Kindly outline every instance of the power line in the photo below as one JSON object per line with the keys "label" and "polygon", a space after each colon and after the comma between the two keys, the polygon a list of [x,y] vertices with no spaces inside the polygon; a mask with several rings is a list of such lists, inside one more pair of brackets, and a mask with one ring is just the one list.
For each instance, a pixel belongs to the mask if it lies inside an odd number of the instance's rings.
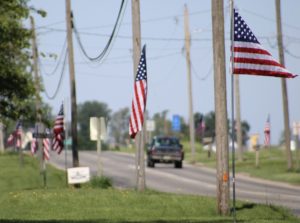
{"label": "power line", "polygon": [[65,23],[65,21],[59,21],[57,22],[51,23],[49,24],[36,27],[36,31],[38,29],[42,29],[52,26],[59,24]]}
{"label": "power line", "polygon": [[61,50],[60,56],[55,67],[52,71],[48,73],[45,69],[43,69],[44,65],[43,67],[41,60],[40,61],[40,57],[38,57],[38,61],[40,69],[41,70],[43,70],[43,71],[47,76],[51,76],[56,73],[57,70],[62,61],[63,56],[64,52],[66,49],[66,38],[65,41]]}
{"label": "power line", "polygon": [[289,55],[295,58],[300,59],[300,56],[296,55],[292,53],[286,48],[284,48],[284,51]]}
{"label": "power line", "polygon": [[73,20],[73,29],[78,43],[81,50],[85,56],[87,58],[91,61],[94,62],[98,62],[103,59],[111,45],[112,45],[113,39],[114,39],[117,32],[116,32],[119,25],[120,20],[122,12],[124,16],[124,9],[123,11],[124,5],[125,0],[122,0],[120,8],[118,14],[117,19],[111,34],[108,41],[106,45],[102,51],[98,56],[92,57],[88,55],[81,41],[79,34]]}
{"label": "power line", "polygon": [[192,63],[191,62],[192,67],[192,71],[194,72],[192,72],[197,79],[201,81],[206,81],[207,78],[212,74],[213,64],[211,64],[209,69],[206,74],[202,77],[200,77],[196,71],[196,70]]}
{"label": "power line", "polygon": [[[68,53],[68,51],[66,48],[65,53],[62,69],[60,75],[59,81],[55,90],[52,96],[47,92],[46,87],[43,88],[46,90],[44,91],[47,98],[51,100],[55,98],[57,95],[60,89],[62,84],[63,76],[65,70],[67,57]],[[42,77],[43,82],[44,82],[44,86],[45,86],[45,82],[44,81]]]}
{"label": "power line", "polygon": [[[250,11],[246,9],[243,9],[244,12],[245,10],[245,12],[256,16],[260,18],[262,18],[268,21],[275,22],[276,24],[276,20],[265,16],[254,12]],[[300,27],[299,27],[285,23],[283,21],[283,24],[287,27],[300,31]]]}

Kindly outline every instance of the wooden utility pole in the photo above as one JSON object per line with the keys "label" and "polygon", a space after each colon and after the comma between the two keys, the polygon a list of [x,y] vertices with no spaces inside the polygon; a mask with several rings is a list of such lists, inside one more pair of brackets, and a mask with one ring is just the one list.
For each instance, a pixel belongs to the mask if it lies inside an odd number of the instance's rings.
{"label": "wooden utility pole", "polygon": [[[44,133],[44,127],[42,123],[41,107],[40,92],[40,80],[38,70],[38,50],[36,41],[35,24],[34,19],[31,15],[30,18],[32,30],[32,43],[33,63],[33,68],[35,81],[36,95],[35,103],[36,107],[36,114],[37,120],[35,129],[35,133],[37,134]],[[37,139],[39,152],[40,166],[40,171],[43,176],[44,184],[45,187],[46,185],[46,167],[44,159],[44,155],[42,139],[43,138],[39,137]]]}
{"label": "wooden utility pole", "polygon": [[230,200],[229,191],[229,167],[228,144],[228,135],[227,112],[226,82],[225,50],[224,29],[224,24],[223,1],[219,0],[212,0],[212,18],[213,40],[213,50],[214,72],[214,82],[215,102],[216,144],[216,150],[217,162],[216,166],[217,170],[217,209],[220,214],[225,215],[229,215],[229,204]]}
{"label": "wooden utility pole", "polygon": [[[135,82],[135,77],[138,66],[141,53],[141,35],[140,14],[140,1],[138,0],[132,0],[132,22],[133,44],[133,55],[134,67],[133,65],[134,71],[134,80]],[[145,189],[145,174],[144,153],[144,129],[143,127],[143,131],[139,132],[135,137],[136,147],[136,182],[137,190],[140,191],[144,191]]]}
{"label": "wooden utility pole", "polygon": [[[285,138],[285,142],[287,161],[287,169],[290,170],[292,169],[293,165],[292,155],[290,147],[290,141],[291,137],[290,136],[289,117],[288,100],[287,89],[286,80],[285,78],[281,78],[282,92],[283,104],[284,122]],[[281,15],[281,2],[280,0],[276,0],[276,11],[277,31],[278,50],[279,52],[279,60],[280,64],[285,65],[284,55],[283,44],[282,32]]]}
{"label": "wooden utility pole", "polygon": [[189,122],[190,140],[190,144],[192,156],[192,160],[194,163],[195,159],[195,132],[193,108],[192,88],[191,71],[190,49],[191,40],[189,28],[189,22],[188,9],[186,4],[185,3],[184,10],[184,15],[185,35],[185,45],[186,53],[187,71],[188,87],[189,107]]}
{"label": "wooden utility pole", "polygon": [[38,71],[38,64],[37,60],[38,56],[38,51],[36,42],[36,38],[35,27],[34,19],[31,15],[30,18],[32,30],[32,47],[33,65],[34,77],[35,81],[36,95],[35,106],[36,104],[36,113],[37,121],[40,122],[41,122],[41,115],[40,108],[41,110],[40,94],[39,96],[40,90],[40,81]]}
{"label": "wooden utility pole", "polygon": [[74,59],[73,44],[72,33],[73,25],[70,0],[66,0],[66,17],[67,33],[67,37],[69,65],[70,80],[71,100],[71,123],[72,145],[72,149],[73,167],[79,167],[79,159],[77,147],[77,112],[76,91],[75,73],[74,64]]}
{"label": "wooden utility pole", "polygon": [[234,77],[235,83],[235,97],[236,115],[236,121],[235,125],[237,126],[233,126],[232,128],[233,132],[236,128],[237,143],[238,155],[238,160],[241,162],[243,159],[243,154],[242,135],[242,128],[241,121],[240,102],[240,94],[239,75],[235,75]]}

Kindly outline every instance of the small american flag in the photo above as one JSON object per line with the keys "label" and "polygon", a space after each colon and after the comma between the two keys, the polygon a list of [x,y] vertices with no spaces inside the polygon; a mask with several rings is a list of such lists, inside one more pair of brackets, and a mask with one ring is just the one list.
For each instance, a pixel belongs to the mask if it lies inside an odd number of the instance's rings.
{"label": "small american flag", "polygon": [[[51,145],[50,146],[51,141],[50,143],[50,138],[44,138],[43,141],[43,159],[45,160],[49,160],[50,158],[50,147]],[[50,134],[50,130],[48,129],[46,129],[46,134]]]}
{"label": "small american flag", "polygon": [[31,154],[34,155],[37,151],[37,139],[35,138],[33,138],[31,142]]}
{"label": "small american flag", "polygon": [[7,140],[7,145],[9,146],[13,146],[14,144],[17,148],[21,148],[22,142],[22,127],[21,122],[22,121],[18,120],[16,126],[16,127],[13,133],[10,134]]}
{"label": "small american flag", "polygon": [[142,50],[140,61],[138,67],[134,85],[134,94],[132,102],[131,114],[129,122],[129,134],[131,138],[135,138],[136,134],[140,131],[142,130],[142,128],[144,120],[144,113],[146,105],[147,93],[147,79],[146,58],[146,52],[145,45]]}
{"label": "small american flag", "polygon": [[233,73],[236,74],[259,75],[262,76],[270,76],[288,78],[293,78],[297,76],[289,72],[285,67],[275,60],[269,52],[263,48],[249,27],[242,18],[239,14],[235,8],[234,10],[234,40],[233,44],[234,58],[234,66]]}
{"label": "small american flag", "polygon": [[270,146],[270,117],[268,114],[267,122],[266,120],[264,131],[265,138],[264,139],[264,145],[267,146],[265,147]]}
{"label": "small american flag", "polygon": [[[50,158],[50,152],[49,154],[51,144],[49,143],[51,143],[50,138],[43,138],[42,144],[43,148],[43,159],[45,160],[49,160]],[[38,146],[38,142],[36,138],[33,138],[31,142],[31,154],[33,155],[37,152]],[[50,133],[49,129],[46,129],[46,134],[50,134]]]}
{"label": "small american flag", "polygon": [[63,104],[62,104],[59,112],[56,118],[53,130],[54,135],[53,144],[53,150],[57,151],[58,154],[60,154],[64,147],[64,117]]}
{"label": "small american flag", "polygon": [[197,127],[197,131],[200,135],[204,133],[205,132],[206,124],[205,126],[205,121],[203,115],[201,115],[201,116],[198,123]]}

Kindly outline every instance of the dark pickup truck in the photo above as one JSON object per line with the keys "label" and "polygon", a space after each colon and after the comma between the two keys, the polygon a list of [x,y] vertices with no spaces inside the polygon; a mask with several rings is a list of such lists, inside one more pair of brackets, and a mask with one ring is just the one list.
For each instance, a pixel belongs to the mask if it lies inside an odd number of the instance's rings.
{"label": "dark pickup truck", "polygon": [[182,168],[182,162],[184,158],[184,153],[182,145],[181,145],[179,140],[177,137],[155,136],[150,144],[147,149],[147,166],[150,167],[154,168],[155,167],[155,163],[174,163],[174,167],[177,168]]}

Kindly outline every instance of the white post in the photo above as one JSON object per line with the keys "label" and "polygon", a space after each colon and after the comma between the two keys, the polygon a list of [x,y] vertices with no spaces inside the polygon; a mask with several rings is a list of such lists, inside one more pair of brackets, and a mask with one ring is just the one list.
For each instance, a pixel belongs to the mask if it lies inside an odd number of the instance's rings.
{"label": "white post", "polygon": [[98,176],[101,177],[102,177],[103,173],[102,172],[103,168],[102,168],[101,151],[102,147],[101,149],[101,122],[102,116],[101,118],[97,118],[97,146],[98,162]]}

